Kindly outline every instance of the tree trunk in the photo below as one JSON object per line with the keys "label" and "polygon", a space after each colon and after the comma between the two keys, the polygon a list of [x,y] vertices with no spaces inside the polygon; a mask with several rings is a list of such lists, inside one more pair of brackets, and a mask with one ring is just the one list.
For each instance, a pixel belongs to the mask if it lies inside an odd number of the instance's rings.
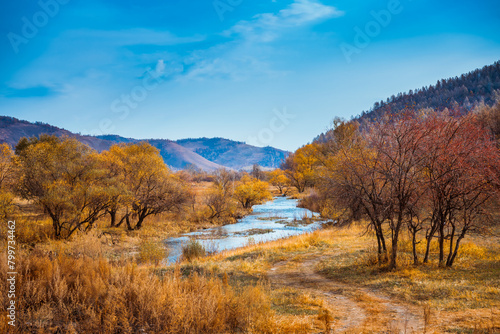
{"label": "tree trunk", "polygon": [[125,217],[125,220],[127,225],[127,229],[130,231],[134,230],[131,225],[130,220],[129,214],[128,213]]}
{"label": "tree trunk", "polygon": [[59,220],[55,218],[52,218],[53,222],[53,226],[56,240],[61,238],[61,228]]}
{"label": "tree trunk", "polygon": [[397,265],[397,259],[398,243],[399,233],[402,223],[402,217],[398,217],[398,220],[396,225],[392,230],[392,252],[389,266],[388,270],[392,270],[396,269]]}
{"label": "tree trunk", "polygon": [[416,233],[417,233],[416,229],[412,229],[412,243],[413,257],[414,261],[413,262],[415,266],[418,265],[419,261],[418,260],[418,256],[416,246],[417,242],[416,237]]}
{"label": "tree trunk", "polygon": [[426,249],[424,257],[423,263],[428,263],[430,252],[431,244],[437,229],[437,225],[432,225],[430,230],[429,233],[426,238],[427,242]]}
{"label": "tree trunk", "polygon": [[392,270],[396,269],[397,265],[397,260],[398,242],[398,233],[395,233],[392,240],[392,250],[389,267],[389,268],[387,269]]}
{"label": "tree trunk", "polygon": [[117,228],[121,226],[125,220],[128,215],[128,212],[127,214],[123,216],[120,220],[114,227]]}
{"label": "tree trunk", "polygon": [[46,213],[48,213],[51,218],[53,223],[54,235],[56,239],[60,239],[61,235],[61,226],[60,221],[58,216],[52,212],[52,211],[49,207],[44,205],[44,210],[45,208]]}
{"label": "tree trunk", "polygon": [[116,219],[117,209],[109,209],[108,212],[110,216],[110,227],[116,227]]}
{"label": "tree trunk", "polygon": [[134,228],[136,230],[138,230],[142,228],[142,226],[143,222],[148,215],[147,211],[149,210],[146,208],[145,208],[141,210],[140,211],[138,214],[138,220]]}
{"label": "tree trunk", "polygon": [[141,229],[142,228],[142,224],[144,220],[145,217],[141,215],[140,215],[138,219],[138,221],[134,229],[137,230]]}
{"label": "tree trunk", "polygon": [[453,263],[456,258],[461,240],[463,239],[465,235],[467,230],[465,229],[463,229],[457,240],[455,244],[455,248],[453,254],[449,260],[446,265],[448,267],[452,267]]}
{"label": "tree trunk", "polygon": [[446,262],[446,267],[451,261],[451,260],[453,253],[453,246],[455,230],[455,227],[452,223],[452,230],[450,236],[449,252],[448,255]]}
{"label": "tree trunk", "polygon": [[377,244],[378,250],[377,248],[378,254],[378,263],[381,264],[382,262],[382,246],[380,237],[377,228],[376,230]]}
{"label": "tree trunk", "polygon": [[385,260],[387,260],[387,249],[385,239],[382,228],[380,225],[380,234],[382,246],[382,248]]}
{"label": "tree trunk", "polygon": [[444,258],[444,238],[445,240],[444,231],[444,226],[443,222],[441,222],[439,228],[438,242],[439,244],[439,265],[440,267],[443,266]]}
{"label": "tree trunk", "polygon": [[379,263],[385,263],[387,260],[387,249],[383,232],[382,227],[380,223],[376,222],[374,225],[376,233],[378,246],[378,255]]}

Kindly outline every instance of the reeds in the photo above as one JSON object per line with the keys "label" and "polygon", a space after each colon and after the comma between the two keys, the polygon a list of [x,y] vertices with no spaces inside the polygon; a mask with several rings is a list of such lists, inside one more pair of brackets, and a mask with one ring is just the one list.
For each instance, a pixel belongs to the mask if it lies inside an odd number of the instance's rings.
{"label": "reeds", "polygon": [[[95,258],[84,256],[77,258],[61,253],[56,255],[44,254],[33,254],[19,257],[17,265],[18,277],[16,296],[17,314],[17,326],[13,328],[0,328],[1,333],[25,333],[29,332],[40,333],[181,333],[273,333],[278,331],[267,297],[259,286],[239,287],[238,291],[217,277],[199,275],[195,273],[183,278],[178,269],[161,277],[152,274],[149,270],[141,269],[131,262],[122,266],[114,265],[102,257]],[[6,256],[4,252],[1,257],[1,286],[6,292]],[[3,293],[0,298],[3,307],[6,308],[9,299]]]}

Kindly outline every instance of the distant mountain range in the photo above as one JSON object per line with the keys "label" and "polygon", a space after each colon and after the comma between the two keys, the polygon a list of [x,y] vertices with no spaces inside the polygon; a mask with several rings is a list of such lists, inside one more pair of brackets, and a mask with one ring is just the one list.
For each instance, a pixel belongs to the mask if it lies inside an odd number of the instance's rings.
{"label": "distant mountain range", "polygon": [[113,144],[122,143],[132,143],[144,141],[159,149],[161,155],[168,166],[176,170],[193,166],[206,171],[212,171],[224,167],[237,170],[250,168],[255,164],[267,169],[273,169],[278,167],[289,152],[270,147],[255,147],[244,143],[221,138],[209,138],[187,139],[175,141],[164,139],[148,139],[142,140],[122,137],[116,135],[92,136],[76,134],[64,129],[40,122],[33,123],[6,116],[0,116],[0,143],[6,143],[14,147],[22,137],[31,137],[43,134],[55,135],[59,137],[65,136],[72,137],[100,152],[109,149]]}

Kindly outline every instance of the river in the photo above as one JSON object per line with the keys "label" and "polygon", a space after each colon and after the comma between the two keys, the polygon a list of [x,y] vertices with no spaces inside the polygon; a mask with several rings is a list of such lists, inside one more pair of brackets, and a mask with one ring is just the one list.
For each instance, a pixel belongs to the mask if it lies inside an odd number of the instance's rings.
{"label": "river", "polygon": [[174,263],[179,259],[182,253],[182,247],[192,239],[196,239],[204,246],[207,251],[214,252],[238,248],[253,242],[257,243],[279,239],[301,234],[313,231],[321,227],[324,222],[315,217],[314,219],[303,219],[312,217],[315,215],[309,210],[297,207],[297,200],[283,197],[277,197],[270,201],[253,207],[253,214],[247,216],[239,220],[237,223],[183,234],[177,237],[170,238],[165,241],[169,252],[167,259],[168,263]]}

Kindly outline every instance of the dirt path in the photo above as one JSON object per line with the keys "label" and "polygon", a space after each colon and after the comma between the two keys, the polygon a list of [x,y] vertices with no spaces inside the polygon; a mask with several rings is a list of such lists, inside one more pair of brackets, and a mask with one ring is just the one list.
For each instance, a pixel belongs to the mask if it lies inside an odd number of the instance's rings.
{"label": "dirt path", "polygon": [[293,287],[318,297],[322,298],[334,317],[338,319],[333,322],[334,333],[422,333],[424,327],[423,310],[394,301],[378,292],[330,280],[317,273],[314,268],[322,259],[320,254],[314,254],[300,263],[285,261],[277,263],[268,273],[268,278],[273,285]]}

